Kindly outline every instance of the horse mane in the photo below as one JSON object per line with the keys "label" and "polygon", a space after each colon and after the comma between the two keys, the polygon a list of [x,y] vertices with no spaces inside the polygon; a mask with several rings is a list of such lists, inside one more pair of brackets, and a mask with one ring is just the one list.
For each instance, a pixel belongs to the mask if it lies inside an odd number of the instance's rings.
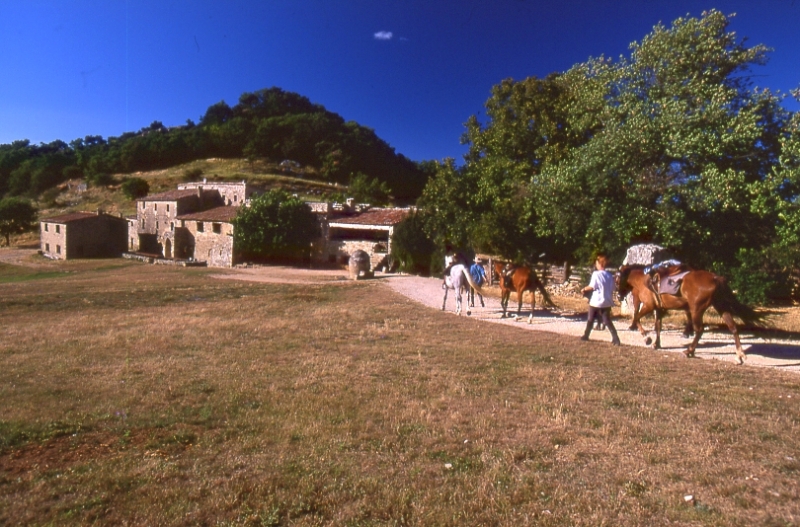
{"label": "horse mane", "polygon": [[627,264],[629,265],[624,265],[619,268],[618,271],[620,278],[626,280],[632,271],[636,270],[643,271],[646,266],[641,264]]}

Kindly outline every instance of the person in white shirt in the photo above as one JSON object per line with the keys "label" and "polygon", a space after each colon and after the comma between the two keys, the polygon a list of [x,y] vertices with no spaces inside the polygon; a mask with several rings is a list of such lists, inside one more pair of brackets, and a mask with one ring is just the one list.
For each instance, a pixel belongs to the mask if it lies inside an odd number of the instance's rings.
{"label": "person in white shirt", "polygon": [[620,342],[618,335],[611,319],[611,308],[614,304],[613,299],[613,294],[615,287],[614,275],[604,269],[609,261],[603,253],[597,255],[595,262],[596,269],[593,273],[589,285],[582,290],[585,294],[591,292],[591,296],[589,303],[588,318],[586,328],[581,340],[588,341],[596,315],[598,315],[611,334],[612,340],[612,345],[619,346]]}

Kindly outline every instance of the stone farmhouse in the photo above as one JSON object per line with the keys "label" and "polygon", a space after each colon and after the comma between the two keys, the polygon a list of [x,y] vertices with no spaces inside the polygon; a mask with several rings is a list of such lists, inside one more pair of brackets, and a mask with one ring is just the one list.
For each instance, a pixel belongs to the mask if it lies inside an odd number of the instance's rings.
{"label": "stone farmhouse", "polygon": [[64,214],[40,220],[40,247],[42,255],[52,259],[61,259],[103,257],[119,257],[126,249],[125,241],[126,225],[125,219],[99,211],[95,213],[87,212],[79,212]]}
{"label": "stone farmhouse", "polygon": [[335,263],[346,266],[351,254],[357,250],[364,250],[370,257],[371,270],[390,265],[388,259],[390,253],[394,227],[410,214],[411,208],[370,208],[364,205],[356,205],[349,199],[347,204],[342,205],[325,203],[310,203],[312,210],[319,215],[322,234],[318,249],[313,257],[321,263]]}
{"label": "stone farmhouse", "polygon": [[[239,263],[233,247],[234,221],[240,206],[246,206],[253,190],[244,182],[204,182],[180,184],[177,189],[140,198],[136,202],[136,215],[125,219],[101,213],[73,213],[46,219],[41,222],[41,249],[43,254],[52,258],[73,258],[126,255],[165,262],[195,262],[214,267],[231,267]],[[320,223],[321,237],[312,244],[311,260],[318,265],[347,265],[350,255],[356,250],[363,250],[370,255],[371,270],[390,265],[388,259],[394,227],[410,213],[412,209],[392,208],[372,208],[349,200],[346,204],[319,202],[308,203]]]}
{"label": "stone farmhouse", "polygon": [[[137,200],[137,215],[128,219],[128,252],[142,253],[170,259],[204,261],[211,265],[208,255],[214,253],[216,266],[229,267],[234,264],[232,247],[233,231],[232,221],[238,206],[245,204],[251,193],[245,181],[233,183],[225,182],[209,182],[205,181],[181,184],[178,189],[144,197]],[[200,239],[200,252],[195,253]],[[225,258],[221,261],[220,254]]]}

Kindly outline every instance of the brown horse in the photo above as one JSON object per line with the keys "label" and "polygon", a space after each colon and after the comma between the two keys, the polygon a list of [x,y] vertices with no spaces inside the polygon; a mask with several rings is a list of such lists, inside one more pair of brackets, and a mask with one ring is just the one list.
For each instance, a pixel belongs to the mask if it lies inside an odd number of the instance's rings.
{"label": "brown horse", "polygon": [[516,292],[518,303],[517,317],[521,317],[521,311],[523,300],[524,291],[531,291],[531,313],[527,322],[531,325],[536,301],[535,296],[535,291],[539,291],[543,299],[543,303],[552,307],[556,307],[534,270],[527,267],[519,266],[510,266],[501,262],[494,262],[494,269],[499,279],[499,283],[501,291],[501,306],[503,310],[502,318],[507,317],[507,309],[511,292]]}
{"label": "brown horse", "polygon": [[617,287],[621,298],[633,291],[635,301],[641,302],[641,309],[634,313],[634,322],[648,345],[652,342],[641,324],[641,318],[649,313],[654,312],[656,338],[653,344],[654,349],[660,349],[661,319],[665,311],[672,310],[682,310],[688,313],[694,332],[693,341],[683,353],[688,357],[693,357],[699,340],[703,332],[703,314],[712,305],[721,316],[734,337],[739,364],[742,364],[746,356],[742,348],[737,328],[732,316],[740,317],[746,324],[755,324],[762,318],[752,309],[737,300],[724,278],[707,271],[699,270],[692,270],[684,276],[678,295],[660,294],[660,304],[650,283],[651,277],[642,270],[644,266],[632,265],[620,268],[617,278]]}

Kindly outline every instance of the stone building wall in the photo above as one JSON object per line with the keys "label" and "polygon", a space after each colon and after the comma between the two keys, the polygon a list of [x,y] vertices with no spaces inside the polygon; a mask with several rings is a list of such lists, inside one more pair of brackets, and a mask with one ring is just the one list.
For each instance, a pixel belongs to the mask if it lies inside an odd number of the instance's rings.
{"label": "stone building wall", "polygon": [[357,250],[363,250],[370,256],[370,269],[374,271],[388,255],[388,252],[383,252],[388,243],[374,240],[330,240],[327,244],[327,253],[335,256],[335,262],[343,265],[347,263],[350,255]]}
{"label": "stone building wall", "polygon": [[139,241],[139,221],[135,218],[127,218],[127,248],[128,252],[134,252],[139,251],[140,244]]}
{"label": "stone building wall", "polygon": [[192,256],[196,261],[205,261],[209,267],[232,267],[235,262],[233,252],[233,224],[225,222],[184,220],[176,235],[176,245],[180,246],[183,244],[193,247]]}
{"label": "stone building wall", "polygon": [[178,185],[178,190],[195,189],[201,188],[206,191],[217,191],[222,199],[222,204],[228,206],[240,206],[245,204],[250,192],[245,181],[237,182],[210,182],[205,181],[201,182],[195,182],[183,183]]}
{"label": "stone building wall", "polygon": [[139,226],[139,232],[146,234],[155,234],[160,237],[167,231],[173,230],[176,216],[179,214],[196,210],[198,199],[194,195],[174,201],[150,201],[142,200],[137,203],[138,208],[137,215]]}
{"label": "stone building wall", "polygon": [[50,258],[61,259],[103,257],[111,257],[120,256],[126,249],[127,222],[122,218],[102,213],[96,214],[87,214],[79,213],[72,215],[75,219],[69,219],[63,222],[43,220],[40,224],[40,239],[42,254]]}
{"label": "stone building wall", "polygon": [[54,259],[66,259],[66,224],[53,223],[42,221],[40,224],[40,248],[44,256]]}

